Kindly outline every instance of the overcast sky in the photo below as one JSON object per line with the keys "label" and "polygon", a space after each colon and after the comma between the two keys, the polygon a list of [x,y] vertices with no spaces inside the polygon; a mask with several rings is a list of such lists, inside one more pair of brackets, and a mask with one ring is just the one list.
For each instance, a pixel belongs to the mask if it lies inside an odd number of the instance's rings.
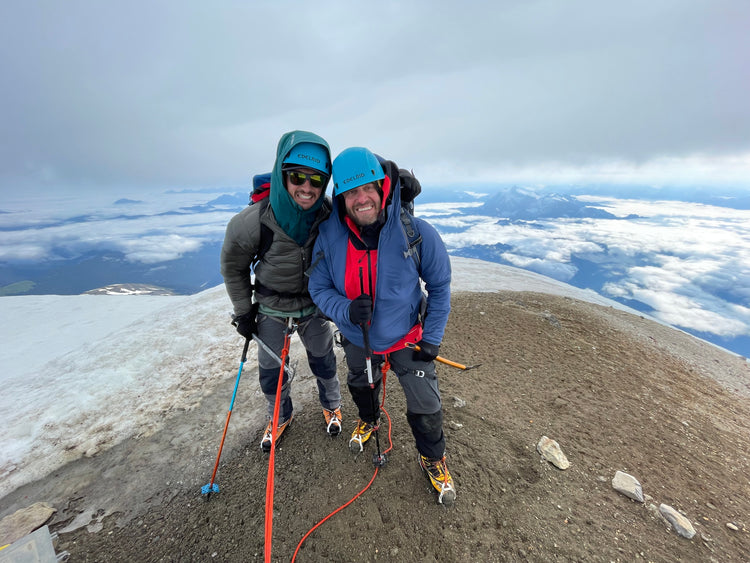
{"label": "overcast sky", "polygon": [[168,188],[247,185],[252,174],[270,169],[280,134],[293,129],[311,130],[328,139],[335,155],[348,146],[363,145],[412,169],[427,183],[609,181],[663,183],[726,183],[750,187],[750,4],[745,0],[652,0],[623,2],[538,0],[483,2],[365,2],[135,1],[9,1],[0,3],[0,106],[3,118],[0,148],[0,190],[78,189]]}

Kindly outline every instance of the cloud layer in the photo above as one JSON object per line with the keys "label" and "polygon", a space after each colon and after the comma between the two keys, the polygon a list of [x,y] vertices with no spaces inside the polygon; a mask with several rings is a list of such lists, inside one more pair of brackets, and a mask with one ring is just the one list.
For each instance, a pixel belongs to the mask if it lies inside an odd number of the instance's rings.
{"label": "cloud layer", "polygon": [[621,218],[635,213],[639,217],[625,220],[599,219],[564,219],[538,220],[528,223],[505,224],[492,217],[471,214],[472,207],[466,207],[463,214],[456,215],[446,210],[463,204],[418,207],[416,212],[444,231],[443,238],[449,249],[455,251],[475,245],[502,245],[499,258],[512,265],[537,272],[569,283],[579,271],[575,260],[590,261],[609,273],[609,281],[602,286],[603,294],[616,299],[638,301],[654,309],[654,317],[668,324],[699,332],[711,333],[731,338],[750,334],[750,211],[671,201],[627,200],[590,196],[581,198]]}
{"label": "cloud layer", "polygon": [[[616,219],[540,219],[524,222],[511,222],[478,213],[479,202],[418,203],[415,212],[436,226],[451,253],[484,248],[488,259],[526,269],[580,287],[588,287],[623,302],[638,302],[653,309],[652,315],[663,322],[692,331],[710,333],[729,338],[750,335],[750,211],[677,201],[651,201],[579,194],[576,198],[611,213]],[[37,264],[73,260],[90,252],[121,253],[127,262],[163,267],[165,262],[187,258],[203,248],[222,242],[227,221],[243,203],[212,206],[205,204],[220,193],[190,192],[153,193],[142,200],[122,203],[105,202],[106,193],[96,197],[58,198],[51,202],[19,200],[5,208],[0,218],[0,262]]]}

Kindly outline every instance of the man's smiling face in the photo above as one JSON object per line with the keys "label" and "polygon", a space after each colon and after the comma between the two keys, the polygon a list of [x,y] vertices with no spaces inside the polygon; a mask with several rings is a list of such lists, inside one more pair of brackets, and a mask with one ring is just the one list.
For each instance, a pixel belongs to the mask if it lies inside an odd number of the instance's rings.
{"label": "man's smiling face", "polygon": [[323,186],[316,188],[311,185],[310,176],[321,176],[325,177],[325,175],[316,170],[308,168],[297,168],[292,171],[298,173],[300,177],[305,176],[304,180],[300,185],[296,185],[290,178],[291,172],[285,172],[285,183],[287,191],[295,202],[304,210],[310,209],[321,196],[323,192]]}
{"label": "man's smiling face", "polygon": [[350,218],[360,227],[372,224],[376,221],[380,212],[382,200],[376,184],[372,182],[344,192],[343,195],[346,211]]}

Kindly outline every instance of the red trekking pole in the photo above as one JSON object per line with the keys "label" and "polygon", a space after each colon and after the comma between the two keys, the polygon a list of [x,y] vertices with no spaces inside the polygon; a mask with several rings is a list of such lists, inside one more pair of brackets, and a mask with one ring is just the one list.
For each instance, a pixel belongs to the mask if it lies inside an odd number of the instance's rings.
{"label": "red trekking pole", "polygon": [[293,322],[293,317],[287,318],[287,324],[281,356],[281,363],[273,413],[271,437],[271,445],[267,477],[266,490],[265,517],[265,559],[266,563],[270,563],[271,559],[273,515],[274,480],[275,458],[275,451],[278,423],[280,411],[280,400],[282,391],[285,368],[290,346],[291,337],[296,328]]}

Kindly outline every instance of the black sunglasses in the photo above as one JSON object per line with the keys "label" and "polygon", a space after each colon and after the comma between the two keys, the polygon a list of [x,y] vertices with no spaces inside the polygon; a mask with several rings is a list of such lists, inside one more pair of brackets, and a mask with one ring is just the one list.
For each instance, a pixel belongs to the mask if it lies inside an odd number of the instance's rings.
{"label": "black sunglasses", "polygon": [[289,179],[293,185],[300,186],[304,184],[306,180],[309,180],[310,184],[313,188],[322,188],[328,183],[328,176],[321,174],[308,174],[296,171],[292,171],[288,173]]}

